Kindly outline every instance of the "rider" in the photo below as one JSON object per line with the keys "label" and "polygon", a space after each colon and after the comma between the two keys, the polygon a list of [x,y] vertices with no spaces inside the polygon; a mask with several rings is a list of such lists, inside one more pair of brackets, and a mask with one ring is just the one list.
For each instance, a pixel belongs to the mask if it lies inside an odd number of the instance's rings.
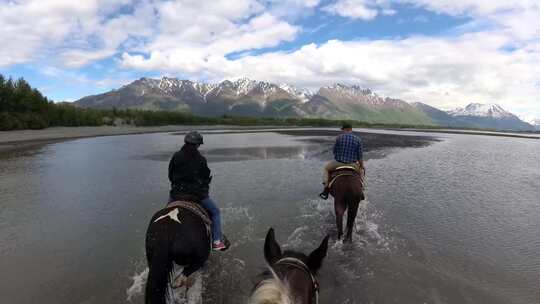
{"label": "rider", "polygon": [[191,131],[185,135],[183,147],[175,153],[169,163],[168,176],[171,183],[170,197],[169,201],[179,200],[182,195],[191,195],[199,199],[202,206],[210,215],[212,222],[212,249],[218,251],[222,251],[227,249],[222,236],[220,211],[213,200],[209,196],[209,185],[212,178],[205,157],[201,155],[198,149],[203,142],[203,138],[201,134],[196,131]]}
{"label": "rider", "polygon": [[328,185],[330,172],[341,166],[352,166],[358,171],[364,170],[363,162],[362,143],[361,139],[352,133],[352,126],[348,123],[344,123],[341,129],[344,132],[338,136],[333,148],[334,160],[330,161],[325,167],[323,177],[324,191],[318,195],[323,199],[327,199],[330,191]]}

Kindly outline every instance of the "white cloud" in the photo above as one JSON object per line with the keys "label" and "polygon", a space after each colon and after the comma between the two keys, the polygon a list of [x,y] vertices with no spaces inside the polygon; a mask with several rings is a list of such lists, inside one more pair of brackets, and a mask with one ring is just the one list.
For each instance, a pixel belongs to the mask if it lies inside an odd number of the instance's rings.
{"label": "white cloud", "polygon": [[[196,0],[159,1],[145,0],[136,1],[120,0],[91,0],[79,2],[69,0],[27,1],[0,3],[3,7],[0,11],[0,40],[11,42],[0,50],[0,66],[44,60],[49,61],[53,58],[60,64],[70,67],[80,67],[97,60],[110,57],[124,51],[132,52],[161,53],[185,53],[203,46],[213,46],[218,54],[274,46],[282,41],[293,39],[298,32],[298,28],[265,11],[265,7],[256,0],[208,0],[204,1]],[[296,0],[294,5],[311,8],[319,3],[314,0]]]}
{"label": "white cloud", "polygon": [[[519,113],[527,109],[540,113],[540,106],[534,96],[540,96],[540,48],[536,48],[535,52],[527,51],[506,52],[500,49],[508,43],[508,37],[495,33],[474,33],[455,38],[412,37],[407,39],[352,42],[333,40],[321,45],[309,44],[294,52],[289,53],[277,52],[231,60],[220,57],[208,60],[202,68],[212,79],[240,77],[246,75],[254,78],[278,83],[287,82],[301,86],[314,88],[336,82],[360,85],[373,88],[384,95],[402,98],[409,101],[423,101],[439,107],[450,108],[472,102],[497,102],[506,108]],[[179,69],[183,73],[188,72],[189,76],[195,78],[202,75],[200,70],[195,69],[190,71]]]}
{"label": "white cloud", "polygon": [[[166,19],[167,24],[178,22],[186,22],[186,26],[181,26],[174,30],[163,32],[144,47],[145,52],[150,55],[146,56],[126,52],[122,53],[122,63],[125,68],[138,68],[148,70],[181,70],[188,73],[204,73],[207,68],[218,61],[226,61],[225,56],[232,53],[277,46],[280,42],[293,40],[299,32],[298,28],[267,13],[254,16],[243,24],[236,24],[233,20],[241,16],[230,16],[224,17],[208,15],[204,18],[191,22],[185,20],[183,15],[179,14],[170,15]],[[166,11],[170,14],[171,10]]]}
{"label": "white cloud", "polygon": [[513,10],[515,9],[524,10],[536,7],[538,9],[538,1],[534,0],[439,0],[435,1],[429,0],[386,0],[387,2],[396,3],[409,3],[440,13],[454,15],[462,15],[467,14],[476,16],[487,15],[507,10]]}
{"label": "white cloud", "polygon": [[[196,79],[220,80],[224,78],[245,76],[276,82],[286,82],[314,88],[334,82],[354,83],[373,88],[380,93],[413,101],[421,101],[448,108],[474,101],[483,102],[497,102],[507,109],[521,113],[531,111],[540,116],[540,32],[540,3],[535,0],[439,0],[338,0],[331,3],[318,0],[237,0],[167,0],[88,0],[76,2],[69,0],[26,0],[14,2],[0,0],[0,41],[8,41],[0,49],[0,67],[21,63],[46,62],[63,68],[43,70],[48,76],[92,83],[83,74],[69,73],[69,69],[81,67],[105,58],[115,58],[125,70],[144,70]],[[320,10],[330,19],[334,15],[368,21],[383,15],[399,15],[398,4],[415,6],[441,14],[469,17],[472,21],[455,32],[452,37],[411,37],[365,41],[344,41],[334,40],[319,44],[307,44],[289,52],[264,50],[295,39],[306,30],[295,24],[297,19]],[[320,26],[308,31],[312,33],[332,22],[327,19]],[[114,83],[110,76],[100,85]]]}
{"label": "white cloud", "polygon": [[374,1],[370,0],[340,0],[321,9],[324,11],[334,15],[338,15],[344,17],[349,17],[355,19],[371,20],[375,18],[379,13],[378,9],[373,7]]}
{"label": "white cloud", "polygon": [[0,67],[42,59],[49,59],[58,53],[58,48],[74,48],[88,45],[87,34],[93,33],[100,24],[100,15],[107,14],[114,11],[126,3],[126,0],[114,0],[110,1],[98,0],[79,1],[61,0],[42,1],[38,0],[15,1],[0,1],[1,8],[0,15],[0,41],[6,42],[0,49]]}

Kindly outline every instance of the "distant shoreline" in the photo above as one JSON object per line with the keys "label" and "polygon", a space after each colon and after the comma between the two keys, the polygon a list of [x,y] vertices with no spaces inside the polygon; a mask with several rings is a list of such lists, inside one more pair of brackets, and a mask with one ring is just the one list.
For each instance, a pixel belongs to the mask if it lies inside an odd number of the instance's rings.
{"label": "distant shoreline", "polygon": [[447,134],[452,134],[475,135],[493,136],[504,137],[523,138],[532,139],[540,139],[540,133],[532,133],[505,131],[485,131],[477,130],[444,129],[431,129],[409,128],[384,128],[384,130],[399,131],[422,132],[440,133]]}
{"label": "distant shoreline", "polygon": [[[40,130],[30,130],[0,131],[0,152],[7,152],[17,150],[25,149],[46,144],[82,138],[123,135],[154,133],[183,132],[195,129],[200,130],[233,130],[237,131],[248,130],[252,130],[260,132],[270,129],[274,130],[279,129],[329,129],[324,127],[262,126],[249,126],[215,125],[206,126],[200,125],[167,125],[169,126],[147,127],[122,126],[76,127],[53,127]],[[443,129],[377,128],[379,130],[404,131],[433,133],[454,134],[475,135],[496,136],[520,138],[535,139],[540,139],[540,134],[531,133],[530,135],[498,132]]]}
{"label": "distant shoreline", "polygon": [[6,152],[25,149],[52,143],[84,138],[124,135],[156,133],[181,132],[185,132],[191,130],[245,130],[275,128],[281,128],[283,127],[265,126],[264,127],[258,126],[249,127],[243,126],[215,125],[208,126],[196,125],[167,125],[169,126],[147,127],[123,126],[76,127],[54,127],[38,130],[28,130],[0,131],[0,152]]}

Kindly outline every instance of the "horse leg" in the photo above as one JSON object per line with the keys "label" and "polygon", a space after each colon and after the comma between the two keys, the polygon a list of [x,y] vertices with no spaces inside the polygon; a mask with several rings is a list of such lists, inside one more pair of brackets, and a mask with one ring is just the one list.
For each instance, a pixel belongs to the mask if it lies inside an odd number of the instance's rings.
{"label": "horse leg", "polygon": [[338,240],[340,240],[343,234],[343,217],[346,207],[341,197],[337,197],[339,198],[335,198],[334,202],[335,208],[336,221],[338,232]]}
{"label": "horse leg", "polygon": [[185,286],[187,288],[191,287],[194,283],[194,279],[190,276],[204,265],[204,261],[202,262],[198,262],[192,263],[184,267],[183,271],[182,272],[179,276],[175,278],[173,286],[173,288],[179,288]]}
{"label": "horse leg", "polygon": [[346,242],[352,243],[352,235],[353,229],[359,206],[359,202],[358,201],[354,201],[354,202],[349,203],[348,209],[347,220],[347,233],[345,239]]}

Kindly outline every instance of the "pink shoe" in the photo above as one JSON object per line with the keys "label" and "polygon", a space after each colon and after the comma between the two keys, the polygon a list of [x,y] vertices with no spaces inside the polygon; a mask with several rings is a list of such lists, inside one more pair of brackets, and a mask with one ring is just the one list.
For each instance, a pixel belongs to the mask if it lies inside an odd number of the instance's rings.
{"label": "pink shoe", "polygon": [[224,242],[220,241],[214,241],[212,245],[212,250],[217,251],[223,251],[227,249],[227,247]]}

